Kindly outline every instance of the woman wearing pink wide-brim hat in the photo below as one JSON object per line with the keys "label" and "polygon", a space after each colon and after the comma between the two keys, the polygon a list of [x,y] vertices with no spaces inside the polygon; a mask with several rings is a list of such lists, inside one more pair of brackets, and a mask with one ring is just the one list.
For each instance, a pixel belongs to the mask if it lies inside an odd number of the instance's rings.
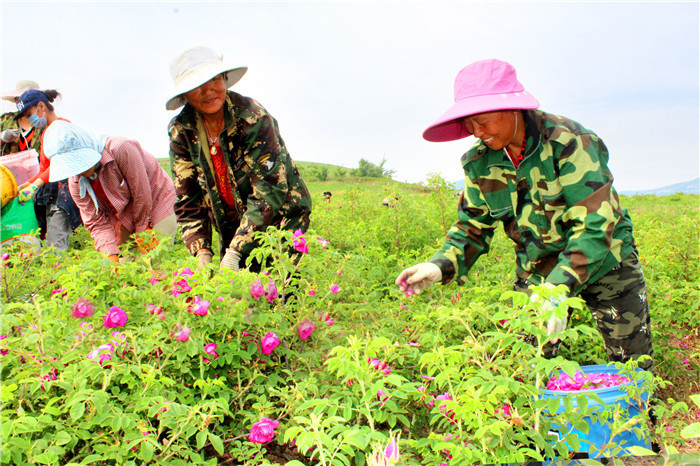
{"label": "woman wearing pink wide-brim hat", "polygon": [[[448,232],[443,246],[428,261],[405,269],[395,281],[402,291],[420,293],[433,283],[457,281],[463,285],[469,270],[480,256],[488,251],[491,240],[499,222],[515,245],[515,290],[530,293],[530,285],[546,285],[539,293],[543,297],[542,316],[547,328],[545,354],[555,356],[561,338],[566,338],[567,308],[565,298],[579,296],[585,300],[602,334],[609,360],[620,361],[653,355],[646,287],[634,241],[630,216],[621,206],[608,165],[608,149],[596,134],[575,121],[539,110],[539,103],[518,81],[514,67],[500,60],[490,59],[469,64],[458,73],[454,87],[454,104],[422,133],[426,140],[436,142],[457,140],[472,135],[478,139],[461,159],[465,174],[465,187],[459,203],[458,219]],[[653,359],[645,358],[638,364],[643,368],[653,370]]]}

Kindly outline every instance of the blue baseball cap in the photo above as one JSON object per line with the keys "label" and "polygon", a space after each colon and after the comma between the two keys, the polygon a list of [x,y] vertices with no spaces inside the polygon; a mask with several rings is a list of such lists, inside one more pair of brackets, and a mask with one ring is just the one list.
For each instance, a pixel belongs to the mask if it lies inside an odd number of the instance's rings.
{"label": "blue baseball cap", "polygon": [[29,89],[22,93],[19,97],[17,101],[17,105],[18,111],[17,115],[15,116],[15,120],[23,116],[26,110],[36,105],[40,102],[44,102],[49,103],[48,99],[46,95],[43,91],[36,89]]}

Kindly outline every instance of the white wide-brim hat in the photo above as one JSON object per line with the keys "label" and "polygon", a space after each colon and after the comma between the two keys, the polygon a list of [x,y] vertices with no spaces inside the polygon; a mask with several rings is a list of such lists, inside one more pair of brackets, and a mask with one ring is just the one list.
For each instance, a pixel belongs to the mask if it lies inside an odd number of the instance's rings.
{"label": "white wide-brim hat", "polygon": [[32,80],[21,80],[16,83],[15,89],[7,91],[2,94],[2,99],[8,101],[16,103],[20,95],[21,95],[26,91],[30,89],[35,89],[37,90],[41,88],[38,83]]}
{"label": "white wide-brim hat", "polygon": [[97,151],[101,143],[89,132],[68,122],[58,120],[47,127],[43,134],[43,147],[46,157],[50,160],[49,177],[49,182],[61,181],[85,172],[97,164],[101,159],[101,153]]}
{"label": "white wide-brim hat", "polygon": [[218,55],[214,50],[206,47],[194,47],[179,54],[170,64],[170,73],[175,86],[172,96],[166,103],[166,110],[175,110],[185,105],[186,101],[184,94],[200,86],[220,74],[225,74],[227,89],[238,82],[247,71],[247,67],[233,67],[223,62],[223,57]]}

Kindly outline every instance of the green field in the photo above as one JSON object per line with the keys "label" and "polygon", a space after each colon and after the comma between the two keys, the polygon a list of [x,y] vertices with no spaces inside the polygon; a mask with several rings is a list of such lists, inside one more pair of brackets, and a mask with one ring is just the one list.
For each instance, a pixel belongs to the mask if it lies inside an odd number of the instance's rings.
{"label": "green field", "polygon": [[[304,235],[309,249],[296,268],[281,251],[293,246],[291,233],[269,232],[260,251],[273,259],[267,276],[212,268],[176,276],[196,264],[178,238],[116,268],[95,251],[84,228],[75,235],[72,249],[63,255],[11,246],[3,259],[1,341],[0,455],[2,464],[262,464],[364,464],[400,434],[401,464],[495,464],[568,457],[579,444],[570,434],[558,442],[547,435],[553,425],[588,425],[582,416],[594,409],[590,405],[554,416],[537,396],[552,371],[606,362],[602,341],[586,308],[575,311],[559,358],[547,361],[540,353],[547,332],[541,326],[541,300],[532,302],[509,293],[513,279],[512,245],[499,228],[489,253],[475,265],[465,285],[434,286],[421,295],[405,296],[393,283],[402,268],[429,258],[456,216],[456,194],[443,179],[412,186],[385,179],[347,178],[308,182],[314,201],[311,230]],[[699,195],[622,197],[623,206],[630,210],[648,287],[658,379],[625,369],[633,380],[658,393],[656,426],[650,423],[640,393],[630,393],[631,402],[642,403],[642,414],[631,420],[607,410],[602,415],[613,432],[634,431],[663,446],[665,454],[700,452],[697,397],[700,386],[699,328],[700,276]],[[106,329],[103,318],[116,305],[129,317],[124,326]],[[251,442],[251,430],[259,431],[265,418],[279,422],[264,443]],[[81,297],[95,305],[91,315],[76,319],[70,315]],[[250,286],[258,281],[271,293],[271,279],[279,296],[254,298]],[[601,447],[604,456],[617,456],[626,445],[613,443]],[[309,339],[300,339],[299,327],[315,327]],[[184,327],[191,329],[186,342],[176,339]],[[534,346],[522,341],[525,333],[536,336]],[[270,344],[273,332],[280,343],[266,354]],[[391,209],[381,205],[386,197],[393,198]],[[334,193],[330,202],[323,201],[323,191]],[[299,164],[303,175],[315,167]],[[652,454],[642,449],[629,454]]]}

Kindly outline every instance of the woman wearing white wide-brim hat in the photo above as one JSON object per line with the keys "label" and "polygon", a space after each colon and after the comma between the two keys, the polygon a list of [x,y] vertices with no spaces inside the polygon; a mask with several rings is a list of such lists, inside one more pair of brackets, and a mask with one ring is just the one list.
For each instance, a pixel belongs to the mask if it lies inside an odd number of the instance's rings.
{"label": "woman wearing white wide-brim hat", "polygon": [[[97,137],[88,131],[71,123],[57,120],[44,133],[44,150],[51,163],[50,181],[68,180],[70,194],[78,207],[85,226],[91,234],[96,249],[102,252],[113,262],[119,261],[119,255],[124,253],[120,247],[130,239],[133,234],[153,229],[174,237],[177,228],[174,210],[175,193],[173,182],[154,156],[143,149],[137,141],[119,137]],[[155,245],[154,241],[139,243],[140,249],[144,251]]]}
{"label": "woman wearing white wide-brim hat", "polygon": [[[238,271],[256,245],[253,234],[273,226],[294,231],[308,229],[311,206],[310,195],[280,135],[277,121],[256,101],[227,89],[240,80],[248,68],[228,66],[217,53],[207,47],[194,47],[178,55],[171,63],[170,70],[176,88],[165,106],[170,111],[185,106],[169,124],[171,168],[174,174],[177,197],[175,208],[185,244],[191,254],[197,256],[200,268],[212,262],[212,226],[218,231],[221,267]],[[260,264],[252,263],[252,270],[258,269]]]}
{"label": "woman wearing white wide-brim hat", "polygon": [[[598,136],[575,121],[538,110],[539,103],[518,81],[514,67],[500,60],[491,59],[471,63],[458,73],[454,86],[454,102],[442,116],[424,131],[423,138],[435,142],[456,140],[473,135],[479,139],[462,158],[465,176],[465,188],[459,205],[458,220],[448,232],[444,245],[430,260],[402,271],[395,281],[402,291],[419,293],[435,282],[446,284],[455,279],[461,284],[478,258],[487,251],[499,222],[515,245],[516,271],[515,289],[525,292],[529,285],[544,284],[567,291],[560,296],[558,290],[545,305],[549,311],[547,330],[553,343],[557,342],[566,326],[566,310],[552,314],[557,302],[568,296],[580,296],[587,302],[602,333],[609,360],[620,361],[653,355],[646,288],[634,241],[630,216],[621,206],[608,165],[608,150]],[[653,369],[653,360],[647,359],[639,364],[645,369]],[[555,355],[558,346],[544,348]]]}

